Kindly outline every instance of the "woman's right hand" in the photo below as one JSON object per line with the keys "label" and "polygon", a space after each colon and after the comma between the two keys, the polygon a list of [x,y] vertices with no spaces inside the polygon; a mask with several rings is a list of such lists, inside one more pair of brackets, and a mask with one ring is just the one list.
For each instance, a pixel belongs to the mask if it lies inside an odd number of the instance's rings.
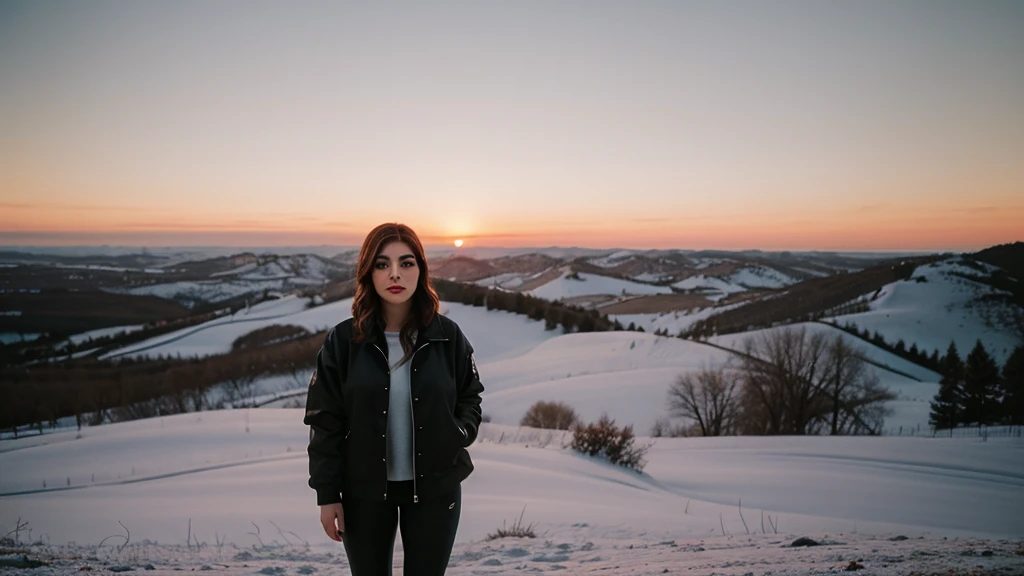
{"label": "woman's right hand", "polygon": [[340,542],[342,541],[342,534],[344,531],[344,515],[342,503],[334,503],[320,506],[320,520],[326,534],[333,540]]}

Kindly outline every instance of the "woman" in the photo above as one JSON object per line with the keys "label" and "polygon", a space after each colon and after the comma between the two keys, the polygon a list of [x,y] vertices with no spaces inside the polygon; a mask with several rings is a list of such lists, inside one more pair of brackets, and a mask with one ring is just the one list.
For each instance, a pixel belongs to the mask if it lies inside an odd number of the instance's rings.
{"label": "woman", "polygon": [[323,528],[329,537],[344,544],[353,576],[391,575],[396,527],[400,527],[405,555],[404,574],[442,575],[446,570],[461,512],[461,483],[474,469],[466,448],[475,440],[481,419],[481,385],[473,357],[473,348],[456,323],[438,313],[439,299],[431,283],[422,245],[415,233],[403,224],[383,224],[370,231],[360,250],[352,318],[341,322],[328,332],[310,382],[304,423],[311,427],[309,446],[310,487],[316,490]]}

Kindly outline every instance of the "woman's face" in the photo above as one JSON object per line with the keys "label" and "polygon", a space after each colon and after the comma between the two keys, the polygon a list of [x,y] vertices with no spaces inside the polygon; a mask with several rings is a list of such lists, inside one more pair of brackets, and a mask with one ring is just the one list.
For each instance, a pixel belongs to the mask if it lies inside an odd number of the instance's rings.
{"label": "woman's face", "polygon": [[374,261],[372,278],[375,290],[384,302],[397,305],[407,302],[412,296],[417,286],[420,270],[412,250],[405,242],[394,241],[385,245]]}

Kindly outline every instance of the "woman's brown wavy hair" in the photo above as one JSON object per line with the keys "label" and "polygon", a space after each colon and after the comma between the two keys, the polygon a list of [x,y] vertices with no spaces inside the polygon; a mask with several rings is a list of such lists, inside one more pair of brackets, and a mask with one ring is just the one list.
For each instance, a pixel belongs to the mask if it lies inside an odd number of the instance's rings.
{"label": "woman's brown wavy hair", "polygon": [[384,223],[369,232],[362,245],[359,255],[356,273],[356,291],[352,306],[353,328],[353,341],[358,342],[364,341],[374,333],[374,323],[382,327],[384,323],[381,300],[373,285],[372,275],[376,258],[387,244],[396,241],[404,242],[411,248],[419,269],[418,283],[412,297],[412,307],[405,323],[400,330],[400,340],[407,359],[411,353],[415,334],[433,320],[439,309],[439,298],[430,278],[423,246],[415,232],[407,225],[396,223]]}

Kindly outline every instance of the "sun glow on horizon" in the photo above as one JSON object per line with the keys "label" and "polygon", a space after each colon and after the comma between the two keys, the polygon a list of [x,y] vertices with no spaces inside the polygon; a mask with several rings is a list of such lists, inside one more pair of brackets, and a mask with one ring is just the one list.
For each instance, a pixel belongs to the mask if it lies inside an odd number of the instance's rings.
{"label": "sun glow on horizon", "polygon": [[456,239],[453,244],[454,244],[455,247],[458,248],[462,247],[464,243],[462,239]]}

